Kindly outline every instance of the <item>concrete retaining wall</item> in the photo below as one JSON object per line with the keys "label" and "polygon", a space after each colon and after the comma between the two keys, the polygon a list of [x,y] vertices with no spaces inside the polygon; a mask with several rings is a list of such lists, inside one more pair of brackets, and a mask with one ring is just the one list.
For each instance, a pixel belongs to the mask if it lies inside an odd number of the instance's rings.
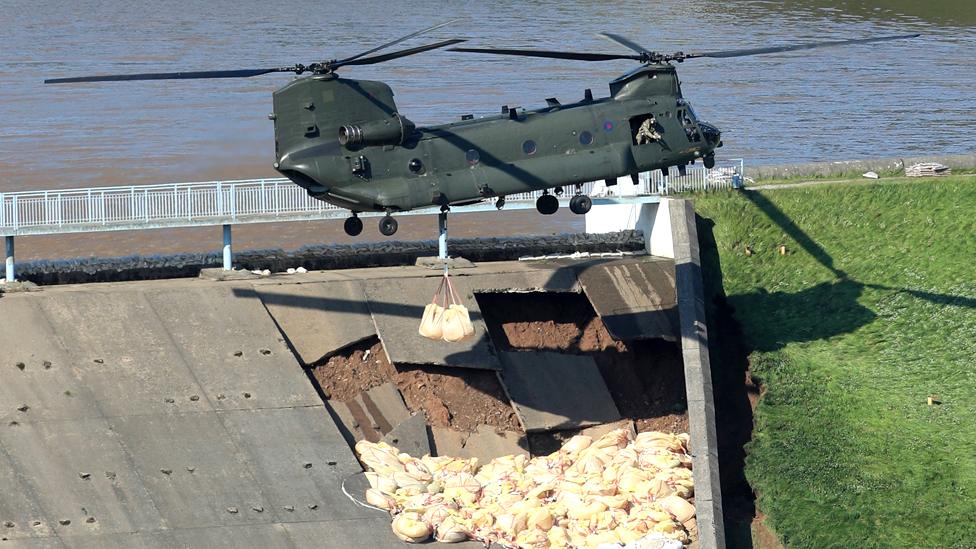
{"label": "concrete retaining wall", "polygon": [[[18,265],[18,279],[44,285],[51,284],[145,280],[169,278],[196,277],[203,268],[221,267],[222,254],[214,252],[143,257],[91,258],[26,262]],[[391,241],[346,245],[327,245],[309,246],[289,251],[278,249],[243,251],[235,254],[234,266],[250,270],[267,269],[277,273],[299,265],[311,270],[324,270],[413,264],[418,257],[437,256],[437,241]],[[639,231],[627,230],[603,234],[570,234],[542,236],[454,239],[450,241],[450,255],[476,261],[492,261],[515,260],[522,256],[585,252],[635,251],[644,250],[644,240]]]}
{"label": "concrete retaining wall", "polygon": [[586,231],[617,231],[635,229],[641,231],[646,250],[653,255],[673,258],[675,262],[675,285],[688,406],[688,414],[695,487],[695,497],[700,547],[704,549],[721,549],[725,547],[725,537],[720,482],[714,400],[708,349],[707,327],[704,306],[704,290],[694,207],[692,201],[666,198],[659,203],[634,206],[596,206],[586,216]]}
{"label": "concrete retaining wall", "polygon": [[956,169],[976,169],[976,151],[967,154],[955,155],[940,155],[854,160],[780,165],[764,166],[747,166],[745,175],[756,180],[780,179],[800,177],[839,177],[857,175],[870,171],[881,173],[888,172],[903,172],[905,167],[922,162],[937,162]]}

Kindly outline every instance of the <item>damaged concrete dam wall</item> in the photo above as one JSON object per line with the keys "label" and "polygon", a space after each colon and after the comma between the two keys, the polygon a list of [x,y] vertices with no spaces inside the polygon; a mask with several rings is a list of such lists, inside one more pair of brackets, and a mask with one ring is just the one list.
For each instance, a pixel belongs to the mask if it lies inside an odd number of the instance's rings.
{"label": "damaged concrete dam wall", "polygon": [[[604,260],[482,263],[453,272],[476,326],[475,337],[461,344],[431,342],[416,335],[417,322],[440,273],[415,266],[315,272],[231,281],[188,279],[55,286],[0,296],[3,383],[0,395],[0,539],[14,547],[403,547],[389,529],[389,517],[356,504],[346,493],[361,496],[366,485],[348,442],[361,439],[386,439],[417,455],[427,451],[488,457],[543,448],[564,434],[625,424],[637,429],[667,429],[658,414],[672,416],[674,429],[691,430],[700,547],[723,547],[721,509],[714,459],[714,423],[700,299],[693,210],[685,201],[670,201],[659,209],[675,227],[674,258],[649,256]],[[459,402],[440,392],[444,416],[425,405],[447,385],[463,388]],[[353,391],[339,398],[342,374]],[[638,397],[655,396],[648,409]],[[339,385],[322,383],[321,372]]]}

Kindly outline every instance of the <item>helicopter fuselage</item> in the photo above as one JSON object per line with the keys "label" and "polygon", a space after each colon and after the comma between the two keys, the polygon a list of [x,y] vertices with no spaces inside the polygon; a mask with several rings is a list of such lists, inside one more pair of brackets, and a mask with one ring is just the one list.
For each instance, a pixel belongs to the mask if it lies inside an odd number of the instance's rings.
{"label": "helicopter fuselage", "polygon": [[505,107],[500,115],[419,128],[398,113],[391,88],[382,82],[345,79],[329,74],[299,78],[274,93],[276,169],[315,197],[355,211],[402,211],[429,206],[457,204],[522,192],[566,186],[604,179],[614,183],[617,177],[692,163],[700,159],[713,160],[714,149],[721,145],[719,130],[698,120],[690,104],[683,99],[674,66],[667,64],[645,64],[610,83],[610,96],[593,100],[588,90],[583,101],[564,105],[551,98],[546,108],[529,111]]}

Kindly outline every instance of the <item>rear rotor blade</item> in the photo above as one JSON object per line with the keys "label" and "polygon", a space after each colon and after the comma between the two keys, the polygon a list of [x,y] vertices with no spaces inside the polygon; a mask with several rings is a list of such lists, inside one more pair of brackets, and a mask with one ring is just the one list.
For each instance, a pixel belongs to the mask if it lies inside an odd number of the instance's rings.
{"label": "rear rotor blade", "polygon": [[437,29],[453,23],[460,19],[454,19],[449,21],[409,34],[353,56],[337,61],[336,65],[352,64],[349,62],[388,47],[399,43],[411,38]]}
{"label": "rear rotor blade", "polygon": [[256,76],[276,72],[292,72],[297,71],[298,67],[282,67],[280,68],[253,69],[206,71],[160,73],[123,74],[113,75],[88,76],[46,79],[44,83],[52,84],[63,83],[96,82],[140,80],[189,79],[218,78],[235,78]]}
{"label": "rear rotor blade", "polygon": [[638,44],[622,36],[612,33],[600,32],[599,35],[610,40],[626,47],[638,53],[644,53],[650,51]]}
{"label": "rear rotor blade", "polygon": [[641,56],[637,55],[590,53],[568,52],[541,50],[513,49],[483,48],[453,48],[449,51],[455,51],[475,53],[482,53],[534,57],[587,61],[604,61],[624,59],[641,61]]}
{"label": "rear rotor blade", "polygon": [[805,43],[785,46],[718,51],[694,53],[685,54],[684,58],[710,57],[711,58],[725,58],[747,56],[792,51],[836,46],[861,44],[918,37],[921,34],[906,34],[862,39],[832,41]]}
{"label": "rear rotor blade", "polygon": [[427,51],[463,42],[463,39],[453,39],[427,45],[375,56],[363,58],[358,58],[351,61],[339,61],[332,65],[333,70],[346,65],[366,65],[378,63]]}

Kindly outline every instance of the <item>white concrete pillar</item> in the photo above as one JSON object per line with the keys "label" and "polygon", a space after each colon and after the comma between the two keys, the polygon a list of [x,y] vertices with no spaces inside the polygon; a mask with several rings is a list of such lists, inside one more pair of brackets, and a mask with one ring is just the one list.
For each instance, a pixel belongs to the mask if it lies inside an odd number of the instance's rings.
{"label": "white concrete pillar", "polygon": [[439,237],[438,241],[439,247],[439,258],[444,260],[448,259],[448,251],[447,240],[448,236],[447,223],[447,211],[443,211],[438,214]]}
{"label": "white concrete pillar", "polygon": [[223,224],[223,269],[228,271],[232,269],[233,258],[232,257],[232,225],[228,224]]}
{"label": "white concrete pillar", "polygon": [[14,236],[5,236],[5,243],[6,256],[5,267],[5,277],[8,283],[15,281],[15,249]]}

